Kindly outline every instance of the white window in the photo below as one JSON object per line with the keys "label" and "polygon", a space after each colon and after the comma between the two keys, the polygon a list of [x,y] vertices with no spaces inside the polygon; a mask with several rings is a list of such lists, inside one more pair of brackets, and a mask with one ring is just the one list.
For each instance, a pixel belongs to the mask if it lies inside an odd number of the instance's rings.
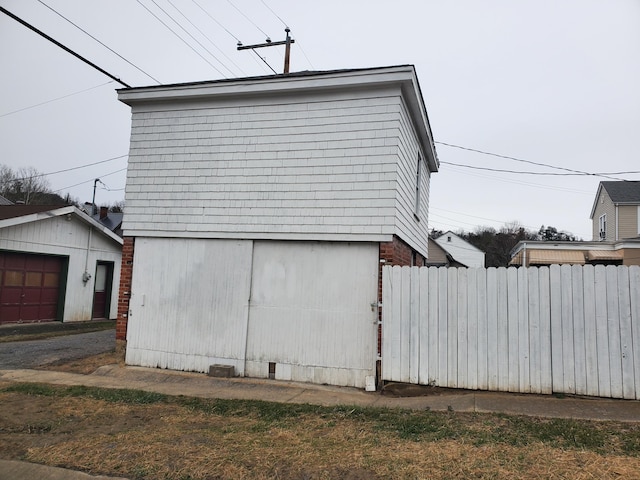
{"label": "white window", "polygon": [[599,217],[599,238],[600,240],[604,240],[606,239],[607,229],[607,223],[606,214],[604,214]]}
{"label": "white window", "polygon": [[421,157],[422,156],[418,155],[416,171],[416,175],[415,198],[415,204],[414,215],[419,216],[420,207],[421,199],[421,174],[422,166],[421,168],[422,161]]}

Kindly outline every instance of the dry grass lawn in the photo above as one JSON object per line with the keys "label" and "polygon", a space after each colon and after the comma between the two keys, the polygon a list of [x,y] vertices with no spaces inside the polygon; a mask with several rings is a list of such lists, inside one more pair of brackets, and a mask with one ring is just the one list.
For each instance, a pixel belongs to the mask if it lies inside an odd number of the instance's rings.
{"label": "dry grass lawn", "polygon": [[494,479],[599,479],[640,478],[640,426],[631,424],[537,419],[497,415],[421,412],[353,407],[321,407],[306,405],[288,405],[254,401],[209,400],[167,396],[136,391],[24,384],[0,386],[0,458],[23,459],[33,462],[134,479],[373,479],[377,478],[436,479],[465,478]]}

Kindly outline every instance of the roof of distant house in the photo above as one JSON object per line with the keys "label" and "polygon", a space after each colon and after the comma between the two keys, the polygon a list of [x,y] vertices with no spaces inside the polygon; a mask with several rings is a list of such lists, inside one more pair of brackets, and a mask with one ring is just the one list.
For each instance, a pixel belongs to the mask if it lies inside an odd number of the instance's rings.
{"label": "roof of distant house", "polygon": [[58,205],[54,206],[50,205],[18,205],[8,204],[6,205],[2,205],[2,208],[0,208],[0,220],[19,217],[32,214],[37,213],[55,210],[62,208],[63,206]]}
{"label": "roof of distant house", "polygon": [[0,205],[13,205],[13,202],[9,200],[1,195],[0,196]]}
{"label": "roof of distant house", "polygon": [[600,183],[614,203],[640,203],[640,181],[604,181]]}

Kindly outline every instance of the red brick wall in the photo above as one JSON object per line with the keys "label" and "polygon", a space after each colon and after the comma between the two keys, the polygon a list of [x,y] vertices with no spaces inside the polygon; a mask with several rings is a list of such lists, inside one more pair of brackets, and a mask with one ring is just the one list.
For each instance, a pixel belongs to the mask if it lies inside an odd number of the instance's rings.
{"label": "red brick wall", "polygon": [[128,319],[129,303],[131,288],[132,273],[134,253],[135,237],[125,237],[123,245],[120,284],[118,302],[118,314],[116,324],[116,340],[126,340],[126,335]]}
{"label": "red brick wall", "polygon": [[[414,266],[425,266],[425,257],[414,250],[406,243],[394,234],[393,241],[379,244],[379,266],[378,299],[382,303],[382,267],[385,265]],[[381,350],[382,332],[381,325],[379,325],[378,336],[378,354],[381,355]],[[381,320],[381,310],[379,313],[379,320]]]}

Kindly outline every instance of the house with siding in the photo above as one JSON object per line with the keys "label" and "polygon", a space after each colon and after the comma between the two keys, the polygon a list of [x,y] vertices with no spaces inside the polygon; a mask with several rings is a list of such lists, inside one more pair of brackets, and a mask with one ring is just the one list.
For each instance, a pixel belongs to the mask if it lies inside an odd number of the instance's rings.
{"label": "house with siding", "polygon": [[605,181],[600,182],[591,211],[593,239],[589,241],[570,242],[566,241],[520,241],[511,251],[510,265],[521,266],[542,266],[554,264],[590,265],[640,265],[640,181]]}
{"label": "house with siding", "polygon": [[484,268],[485,264],[485,253],[479,249],[451,231],[448,231],[434,239],[435,242],[454,259],[456,266],[472,268]]}
{"label": "house with siding", "polygon": [[207,373],[211,365],[231,366],[237,375],[362,387],[375,381],[379,349],[379,309],[382,264],[423,265],[428,255],[428,205],[430,176],[439,168],[428,116],[413,65],[377,68],[300,73],[118,90],[119,99],[132,108],[132,127],[123,224],[124,240],[117,337],[126,341],[127,364]]}
{"label": "house with siding", "polygon": [[74,206],[2,205],[0,209],[0,323],[27,323],[53,321],[83,321],[98,318],[116,319],[117,312],[118,287],[120,276],[122,239]]}
{"label": "house with siding", "polygon": [[591,212],[592,228],[594,241],[617,241],[630,238],[640,237],[640,181],[602,181],[599,185]]}

